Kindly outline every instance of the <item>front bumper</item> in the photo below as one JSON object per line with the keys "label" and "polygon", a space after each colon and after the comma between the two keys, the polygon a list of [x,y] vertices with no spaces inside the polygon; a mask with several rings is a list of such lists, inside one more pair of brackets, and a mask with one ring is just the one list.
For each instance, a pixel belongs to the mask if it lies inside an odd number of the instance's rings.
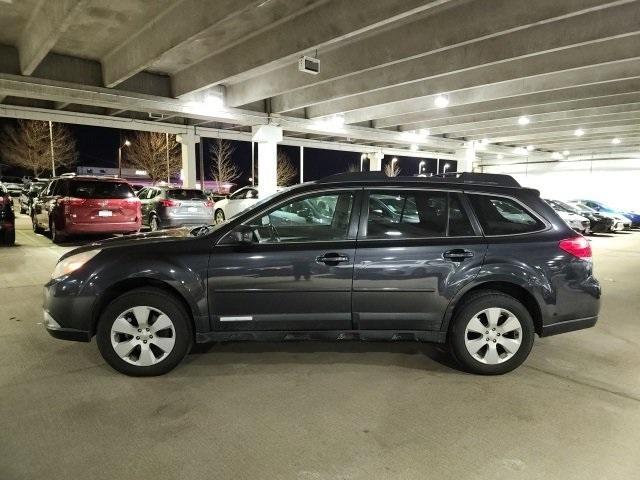
{"label": "front bumper", "polygon": [[43,323],[48,333],[55,338],[64,340],[85,342],[89,342],[91,338],[90,332],[71,328],[62,328],[47,310],[43,310],[44,319]]}

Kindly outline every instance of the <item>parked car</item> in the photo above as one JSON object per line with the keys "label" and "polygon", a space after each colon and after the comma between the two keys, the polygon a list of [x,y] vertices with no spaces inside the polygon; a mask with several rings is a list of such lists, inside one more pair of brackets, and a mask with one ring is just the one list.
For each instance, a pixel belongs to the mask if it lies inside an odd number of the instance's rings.
{"label": "parked car", "polygon": [[135,195],[130,185],[122,179],[114,178],[69,175],[52,180],[34,201],[31,214],[33,229],[37,234],[45,230],[50,231],[52,239],[56,244],[73,235],[86,234],[126,234],[139,232],[141,225],[141,212],[140,201]]}
{"label": "parked car", "polygon": [[[336,339],[432,341],[447,344],[464,369],[481,374],[500,374],[513,370],[527,358],[536,335],[547,336],[593,326],[598,319],[600,287],[594,276],[590,243],[574,231],[532,189],[522,188],[510,176],[466,173],[456,177],[385,177],[378,172],[337,175],[283,190],[220,225],[148,233],[93,243],[63,254],[44,290],[44,325],[52,336],[63,339],[89,341],[95,334],[100,353],[113,368],[128,375],[143,376],[164,374],[176,366],[196,342],[240,340]],[[374,200],[394,195],[400,204],[415,205],[419,222],[404,221],[402,217],[378,217],[370,214]],[[275,225],[272,220],[286,217],[296,221]],[[503,213],[506,204],[511,214]]]}
{"label": "parked car", "polygon": [[189,225],[214,224],[213,202],[200,190],[166,186],[157,186],[142,189],[137,196],[141,199],[142,217],[142,225],[151,227],[152,232],[162,228],[177,227]]}
{"label": "parked car", "polygon": [[582,210],[588,211],[595,214],[611,219],[612,223],[610,230],[612,232],[618,232],[627,229],[631,229],[631,220],[619,214],[615,213],[611,213],[602,211],[598,211],[579,201],[568,201],[570,205]]}
{"label": "parked car", "polygon": [[625,228],[640,227],[640,214],[622,210],[611,207],[602,202],[586,199],[577,199],[577,201],[599,212],[607,213],[617,215],[625,218]]}
{"label": "parked car", "polygon": [[21,191],[20,198],[19,196],[20,213],[25,214],[31,215],[31,210],[34,200],[39,194],[48,184],[50,180],[36,180],[32,181],[24,186]]}
{"label": "parked car", "polygon": [[559,200],[547,200],[556,211],[563,210],[574,213],[588,219],[589,223],[589,229],[591,233],[602,233],[611,231],[614,223],[613,217],[597,212],[587,207],[581,206],[578,204],[574,206]]}
{"label": "parked car", "polygon": [[6,189],[8,193],[11,197],[19,197],[22,189],[24,185],[23,181],[20,177],[16,177],[4,176],[1,180]]}
{"label": "parked car", "polygon": [[7,189],[3,183],[0,183],[0,244],[11,246],[15,244],[15,216],[13,208],[13,201]]}
{"label": "parked car", "polygon": [[544,199],[572,229],[585,235],[591,232],[591,223],[588,218],[579,214],[568,206],[563,206],[560,202],[548,199]]}
{"label": "parked car", "polygon": [[215,203],[215,222],[218,224],[236,215],[258,202],[258,190],[254,187],[243,187],[226,198]]}

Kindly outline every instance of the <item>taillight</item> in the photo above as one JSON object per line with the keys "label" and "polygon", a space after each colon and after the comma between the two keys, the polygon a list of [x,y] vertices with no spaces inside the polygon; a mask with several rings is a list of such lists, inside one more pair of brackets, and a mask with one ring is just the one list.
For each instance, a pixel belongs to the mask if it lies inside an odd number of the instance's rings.
{"label": "taillight", "polygon": [[160,203],[161,206],[166,207],[176,207],[180,205],[180,203],[173,200],[161,200]]}
{"label": "taillight", "polygon": [[573,238],[564,239],[559,242],[559,248],[568,253],[578,258],[583,259],[592,259],[592,252],[590,242],[583,236],[572,237]]}
{"label": "taillight", "polygon": [[62,204],[64,208],[64,213],[67,214],[70,212],[71,207],[76,207],[80,206],[84,204],[84,199],[71,197],[65,197],[59,201],[59,204]]}
{"label": "taillight", "polygon": [[211,201],[208,201],[204,202],[205,207],[209,207],[210,208],[214,206],[214,203]]}

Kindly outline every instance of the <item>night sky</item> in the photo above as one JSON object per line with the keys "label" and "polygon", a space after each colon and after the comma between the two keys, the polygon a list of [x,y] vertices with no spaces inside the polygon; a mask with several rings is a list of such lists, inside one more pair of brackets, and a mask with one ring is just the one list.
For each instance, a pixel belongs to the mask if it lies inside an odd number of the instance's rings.
{"label": "night sky", "polygon": [[[79,125],[69,125],[76,138],[79,159],[77,165],[99,167],[117,167],[117,151],[121,136],[125,139],[131,135],[131,131],[108,128]],[[346,171],[349,165],[360,165],[360,153],[336,151],[311,148],[304,148],[304,181],[315,180],[332,174]],[[250,183],[251,171],[251,142],[231,141],[235,148],[233,155],[234,161],[242,173],[240,178],[236,182],[239,187]],[[401,171],[401,175],[413,175],[417,173],[420,161],[425,160],[427,173],[436,173],[436,159],[428,159],[398,156],[398,165]],[[290,159],[299,173],[300,152],[299,147],[283,145],[279,147]],[[214,139],[204,138],[204,144],[205,172],[208,179],[210,175],[210,156],[209,151]],[[1,172],[6,175],[21,175],[25,173],[6,165],[0,165]],[[440,161],[440,167],[441,171],[445,163],[451,163],[449,171],[455,171],[455,161]],[[6,125],[16,123],[11,119],[0,119],[0,129]],[[392,157],[386,155],[383,161],[383,166],[390,162]],[[198,171],[198,180],[200,175]]]}

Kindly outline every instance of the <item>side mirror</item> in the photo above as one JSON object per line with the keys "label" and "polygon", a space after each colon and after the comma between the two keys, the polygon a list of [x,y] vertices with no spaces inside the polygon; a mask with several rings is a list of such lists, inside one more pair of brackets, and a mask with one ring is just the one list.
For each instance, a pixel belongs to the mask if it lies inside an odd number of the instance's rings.
{"label": "side mirror", "polygon": [[248,246],[254,244],[254,232],[252,228],[248,226],[240,226],[233,231],[233,235],[236,242],[241,245]]}

